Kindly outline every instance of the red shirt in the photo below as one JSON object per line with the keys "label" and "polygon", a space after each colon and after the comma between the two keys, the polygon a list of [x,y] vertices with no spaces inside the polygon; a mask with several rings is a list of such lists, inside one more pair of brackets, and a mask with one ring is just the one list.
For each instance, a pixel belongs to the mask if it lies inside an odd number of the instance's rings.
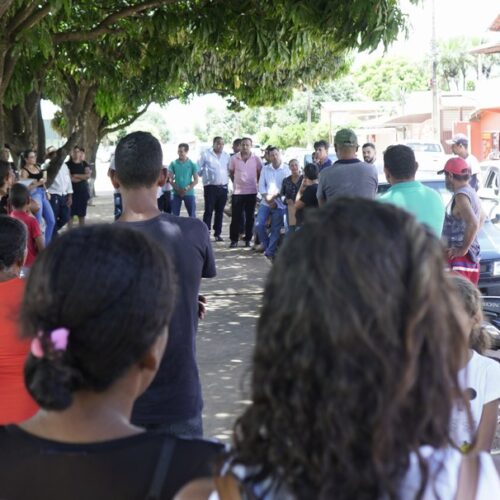
{"label": "red shirt", "polygon": [[25,264],[26,267],[30,267],[33,263],[38,252],[35,242],[36,238],[42,235],[42,233],[38,222],[35,217],[23,211],[17,210],[13,210],[10,215],[15,218],[22,221],[26,225],[28,230],[28,234],[27,243],[28,252]]}
{"label": "red shirt", "polygon": [[0,424],[18,423],[32,416],[37,410],[37,406],[28,393],[24,384],[24,364],[30,349],[30,341],[20,340],[18,332],[18,317],[24,290],[24,280],[17,278],[0,283]]}

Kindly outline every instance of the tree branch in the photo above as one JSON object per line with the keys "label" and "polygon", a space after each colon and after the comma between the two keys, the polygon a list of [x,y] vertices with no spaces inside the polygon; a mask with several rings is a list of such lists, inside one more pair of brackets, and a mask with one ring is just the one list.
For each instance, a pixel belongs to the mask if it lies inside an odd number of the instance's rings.
{"label": "tree branch", "polygon": [[17,29],[17,28],[27,17],[31,15],[36,8],[36,4],[37,3],[33,2],[26,7],[22,7],[16,12],[11,20],[8,24],[5,31],[6,38],[10,37],[13,31]]}
{"label": "tree branch", "polygon": [[19,58],[19,56],[13,56],[12,51],[13,47],[11,47],[8,52],[5,58],[3,72],[3,76],[0,81],[0,95],[4,96],[14,72],[17,61]]}
{"label": "tree branch", "polygon": [[143,3],[131,6],[128,7],[113,13],[104,18],[97,26],[90,30],[86,31],[76,31],[59,33],[53,34],[53,40],[55,44],[73,41],[81,42],[94,40],[105,34],[112,32],[111,26],[120,20],[127,18],[151,8],[177,3],[180,0],[150,0]]}
{"label": "tree branch", "polygon": [[130,125],[143,114],[146,112],[148,108],[151,103],[148,103],[140,110],[133,115],[126,121],[113,127],[105,127],[102,131],[100,135],[103,137],[108,134],[119,130]]}
{"label": "tree branch", "polygon": [[15,37],[24,30],[28,30],[37,24],[51,12],[52,8],[49,2],[40,9],[34,12],[33,13],[33,8],[27,15],[23,16],[17,24],[10,29],[10,33],[11,37]]}
{"label": "tree branch", "polygon": [[0,4],[0,18],[4,16],[5,15],[7,11],[14,2],[14,0],[5,0],[1,3]]}

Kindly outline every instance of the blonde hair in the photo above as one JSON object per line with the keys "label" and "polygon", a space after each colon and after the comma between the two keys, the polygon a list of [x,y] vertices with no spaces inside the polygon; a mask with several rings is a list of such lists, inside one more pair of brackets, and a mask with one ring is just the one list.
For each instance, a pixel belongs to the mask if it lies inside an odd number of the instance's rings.
{"label": "blonde hair", "polygon": [[482,297],[478,289],[472,282],[460,275],[453,274],[451,278],[456,289],[459,297],[464,306],[464,310],[470,318],[476,317],[478,321],[473,327],[469,339],[469,347],[482,355],[491,345],[489,336],[481,324],[483,318],[482,313]]}

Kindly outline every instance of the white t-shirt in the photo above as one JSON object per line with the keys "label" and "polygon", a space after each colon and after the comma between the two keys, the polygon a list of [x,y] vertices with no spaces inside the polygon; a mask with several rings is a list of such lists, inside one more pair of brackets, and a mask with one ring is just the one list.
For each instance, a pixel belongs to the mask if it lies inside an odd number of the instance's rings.
{"label": "white t-shirt", "polygon": [[[463,455],[458,450],[451,448],[437,450],[429,446],[424,446],[419,449],[422,456],[428,466],[429,478],[422,500],[450,500],[455,498],[458,485],[460,468]],[[483,452],[478,455],[480,461],[476,500],[498,500],[500,496],[500,480],[491,456],[487,452]],[[406,475],[401,482],[400,495],[401,500],[414,500],[420,487],[421,475],[417,456],[413,454],[410,458],[410,464]],[[254,487],[254,492],[263,500],[296,500],[290,494],[282,490],[265,493],[270,484],[267,480]],[[244,467],[236,466],[230,470],[242,480],[246,475]],[[218,494],[215,492],[210,495],[209,500],[219,500]]]}
{"label": "white t-shirt", "polygon": [[469,154],[465,160],[471,170],[471,172],[474,176],[474,174],[480,175],[480,167],[479,162],[475,156],[471,154]]}
{"label": "white t-shirt", "polygon": [[[434,479],[429,481],[422,500],[449,499],[455,499],[458,485],[460,467],[463,455],[459,451],[452,448],[437,450],[429,446],[422,446],[420,451],[429,468],[429,477]],[[494,500],[500,498],[500,480],[491,456],[483,451],[479,456],[480,461],[476,500]],[[412,454],[408,471],[402,483],[401,494],[401,499],[414,499],[419,488],[421,476],[417,456]]]}
{"label": "white t-shirt", "polygon": [[467,364],[459,373],[459,382],[461,387],[466,393],[470,402],[473,424],[473,428],[470,429],[465,408],[455,407],[450,424],[452,438],[459,447],[465,444],[470,444],[474,435],[477,431],[481,418],[484,405],[490,402],[500,398],[500,363],[479,354],[473,350],[472,356]]}

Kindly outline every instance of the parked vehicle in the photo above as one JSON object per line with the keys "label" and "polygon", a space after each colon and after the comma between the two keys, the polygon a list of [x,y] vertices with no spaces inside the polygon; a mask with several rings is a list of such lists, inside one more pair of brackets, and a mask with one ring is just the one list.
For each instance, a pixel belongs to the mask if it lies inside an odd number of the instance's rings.
{"label": "parked vehicle", "polygon": [[482,172],[481,186],[478,193],[482,201],[483,210],[494,223],[500,223],[500,161],[489,161],[481,163],[481,174]]}
{"label": "parked vehicle", "polygon": [[493,297],[485,296],[483,299],[483,311],[484,321],[482,326],[487,332],[491,340],[492,348],[496,349],[500,349],[500,296]]}
{"label": "parked vehicle", "polygon": [[[488,217],[480,230],[478,236],[481,249],[480,258],[480,278],[478,286],[483,296],[500,296],[500,230]],[[438,192],[446,206],[450,202],[452,195],[446,188],[443,176],[431,175],[428,171],[421,172],[420,169],[417,173],[417,180]],[[386,191],[390,186],[385,179],[380,176],[378,192],[380,194]]]}
{"label": "parked vehicle", "polygon": [[443,168],[444,164],[451,155],[446,154],[442,145],[436,142],[415,140],[409,140],[401,142],[414,150],[416,159],[419,164],[420,171],[434,172],[435,173]]}

